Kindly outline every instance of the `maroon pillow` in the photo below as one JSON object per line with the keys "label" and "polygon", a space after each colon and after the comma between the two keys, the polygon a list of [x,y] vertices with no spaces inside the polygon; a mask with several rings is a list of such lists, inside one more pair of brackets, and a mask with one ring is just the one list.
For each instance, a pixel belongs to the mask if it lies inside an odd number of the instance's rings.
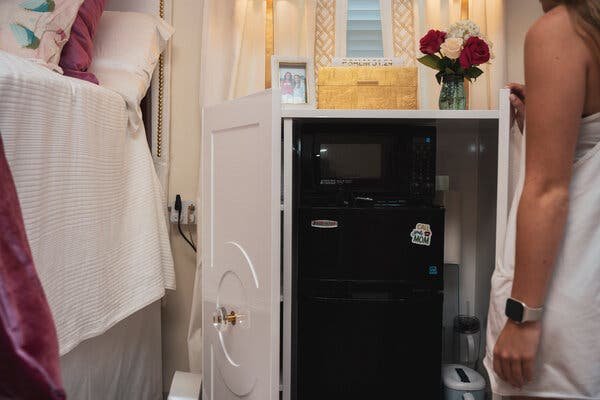
{"label": "maroon pillow", "polygon": [[71,30],[70,38],[62,50],[60,62],[60,66],[63,70],[65,75],[89,81],[98,84],[98,81],[95,75],[87,71],[92,62],[93,50],[93,40],[97,26],[104,9],[106,0],[85,0],[79,10]]}

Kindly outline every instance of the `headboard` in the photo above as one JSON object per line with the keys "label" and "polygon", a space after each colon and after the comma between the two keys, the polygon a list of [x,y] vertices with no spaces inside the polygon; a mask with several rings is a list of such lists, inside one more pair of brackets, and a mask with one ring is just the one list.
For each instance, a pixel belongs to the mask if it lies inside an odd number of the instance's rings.
{"label": "headboard", "polygon": [[[152,155],[157,173],[165,192],[168,188],[170,128],[170,92],[171,70],[171,44],[162,55],[158,66],[154,74],[149,94],[150,104],[148,108],[152,111],[150,117],[151,123],[146,123],[146,129],[150,131],[150,143]],[[151,14],[159,16],[172,25],[172,0],[108,0],[105,10],[118,11],[131,11]],[[145,119],[149,119],[146,114]]]}

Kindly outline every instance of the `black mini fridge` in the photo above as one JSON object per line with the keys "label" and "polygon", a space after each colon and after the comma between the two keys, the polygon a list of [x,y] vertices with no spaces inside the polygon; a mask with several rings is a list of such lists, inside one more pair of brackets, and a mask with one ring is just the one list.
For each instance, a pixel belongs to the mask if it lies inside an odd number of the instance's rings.
{"label": "black mini fridge", "polygon": [[293,325],[293,399],[304,400],[399,399],[404,387],[419,388],[419,399],[436,399],[440,397],[443,283],[443,254],[444,210],[438,207],[421,205],[398,207],[368,207],[364,208],[342,207],[299,207],[297,222],[297,261],[294,280],[295,319]]}

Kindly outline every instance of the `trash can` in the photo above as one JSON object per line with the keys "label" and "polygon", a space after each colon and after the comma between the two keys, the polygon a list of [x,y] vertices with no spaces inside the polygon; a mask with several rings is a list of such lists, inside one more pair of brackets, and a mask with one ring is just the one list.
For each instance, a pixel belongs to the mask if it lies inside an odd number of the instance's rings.
{"label": "trash can", "polygon": [[444,400],[485,400],[485,380],[480,374],[472,369],[462,365],[456,364],[451,364],[443,366]]}

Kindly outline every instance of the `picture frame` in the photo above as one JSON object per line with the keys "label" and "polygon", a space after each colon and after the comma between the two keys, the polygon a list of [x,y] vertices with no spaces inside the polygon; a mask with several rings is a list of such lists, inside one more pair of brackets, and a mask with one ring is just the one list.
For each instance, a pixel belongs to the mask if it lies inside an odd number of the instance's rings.
{"label": "picture frame", "polygon": [[271,60],[271,71],[272,87],[281,89],[281,102],[283,107],[293,109],[316,109],[316,94],[314,68],[314,64],[310,58],[302,57],[295,57],[273,56]]}

